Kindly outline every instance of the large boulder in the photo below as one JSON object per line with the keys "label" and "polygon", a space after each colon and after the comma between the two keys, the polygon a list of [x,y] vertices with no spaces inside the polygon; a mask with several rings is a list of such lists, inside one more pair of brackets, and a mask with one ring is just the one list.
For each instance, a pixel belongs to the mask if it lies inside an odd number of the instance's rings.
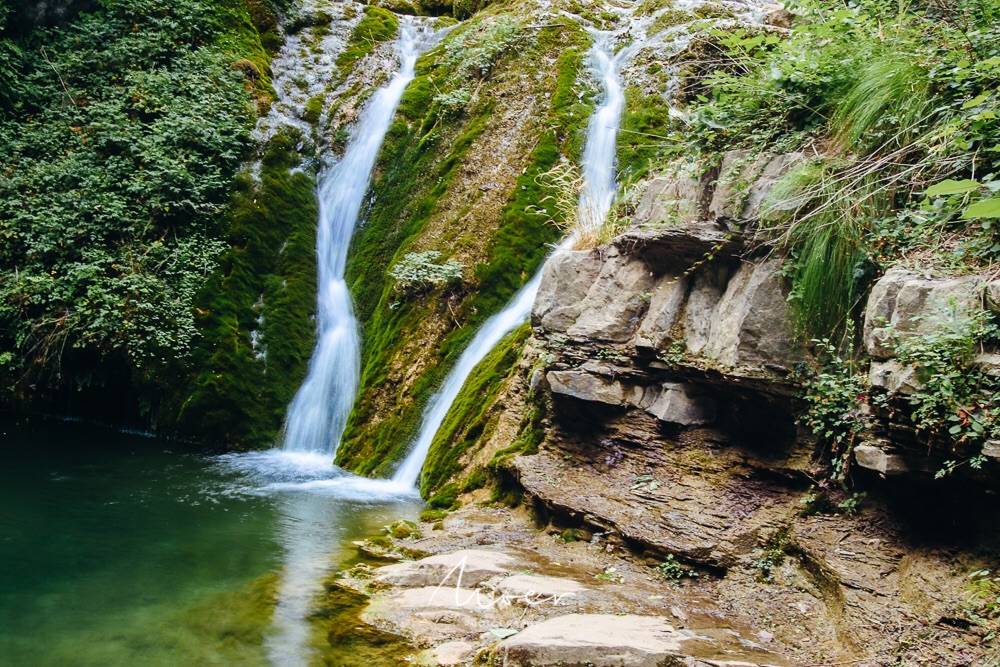
{"label": "large boulder", "polygon": [[778,657],[767,651],[749,648],[736,637],[704,636],[690,630],[675,630],[664,617],[652,616],[596,614],[572,614],[553,618],[531,626],[500,643],[494,653],[502,667],[680,667],[687,665],[723,666],[728,665],[760,666],[785,664]]}
{"label": "large boulder", "polygon": [[918,333],[924,333],[941,326],[943,322],[967,316],[982,303],[983,280],[977,276],[965,276],[957,278],[931,278],[902,267],[895,267],[886,272],[875,284],[870,295],[865,315],[864,330],[864,340],[868,354],[877,359],[888,359],[894,356],[894,347],[902,338]]}

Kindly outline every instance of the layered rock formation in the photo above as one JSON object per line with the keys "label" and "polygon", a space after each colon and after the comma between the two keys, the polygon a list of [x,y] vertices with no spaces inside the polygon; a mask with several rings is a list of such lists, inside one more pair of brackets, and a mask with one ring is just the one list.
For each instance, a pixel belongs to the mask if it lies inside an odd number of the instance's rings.
{"label": "layered rock formation", "polygon": [[[545,525],[620,536],[633,550],[655,560],[673,556],[723,578],[714,600],[729,612],[759,619],[797,661],[825,657],[884,665],[895,654],[907,665],[918,658],[958,665],[976,639],[954,623],[963,600],[963,573],[978,559],[955,542],[973,544],[994,533],[990,519],[969,510],[970,493],[982,501],[988,491],[962,481],[931,481],[943,454],[918,447],[905,403],[905,389],[918,381],[893,355],[893,342],[925,327],[927,314],[943,302],[958,310],[973,307],[987,287],[982,278],[934,279],[901,269],[891,270],[875,284],[865,317],[864,340],[876,391],[894,390],[896,404],[860,395],[858,410],[869,416],[854,453],[851,494],[825,482],[827,453],[800,424],[802,380],[817,363],[808,341],[794,334],[788,307],[789,288],[768,245],[749,236],[770,187],[799,157],[789,156],[759,160],[731,182],[751,183],[739,192],[719,182],[726,165],[746,163],[735,153],[728,155],[722,169],[694,180],[678,174],[651,180],[640,199],[632,229],[606,246],[560,254],[548,263],[532,317],[534,333],[518,371],[496,401],[498,432],[465,456],[466,470],[473,470],[511,440],[510,424],[522,423],[530,405],[544,406],[543,435],[537,454],[493,458],[494,469],[510,472]],[[898,481],[879,478],[906,472]]]}

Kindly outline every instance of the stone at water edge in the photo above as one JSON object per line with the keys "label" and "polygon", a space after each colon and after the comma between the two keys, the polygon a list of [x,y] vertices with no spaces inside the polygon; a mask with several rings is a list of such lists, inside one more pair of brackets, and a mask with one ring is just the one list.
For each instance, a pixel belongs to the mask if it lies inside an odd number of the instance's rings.
{"label": "stone at water edge", "polygon": [[544,576],[526,575],[515,575],[501,580],[496,584],[495,588],[500,594],[513,601],[519,601],[529,605],[533,604],[562,606],[570,604],[589,589],[576,581],[564,578]]}
{"label": "stone at water edge", "polygon": [[494,576],[507,573],[506,565],[513,563],[513,559],[506,554],[490,551],[472,549],[434,556],[411,562],[389,565],[379,569],[376,579],[381,582],[397,586],[414,587],[423,587],[443,585],[450,586],[474,586]]}
{"label": "stone at water edge", "polygon": [[710,638],[686,631],[675,630],[664,618],[633,615],[571,614],[550,619],[527,628],[518,634],[499,643],[495,653],[501,667],[684,667],[693,663],[714,666],[779,667],[786,664],[782,659],[764,651],[749,651],[734,638],[731,645],[718,635]]}

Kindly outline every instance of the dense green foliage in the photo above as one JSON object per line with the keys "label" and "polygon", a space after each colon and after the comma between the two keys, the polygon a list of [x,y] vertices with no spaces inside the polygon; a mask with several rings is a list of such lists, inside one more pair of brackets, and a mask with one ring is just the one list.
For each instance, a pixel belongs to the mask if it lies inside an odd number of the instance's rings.
{"label": "dense green foliage", "polygon": [[[994,148],[1000,136],[993,85],[1000,66],[1000,2],[984,1],[886,3],[864,0],[848,3],[805,0],[788,5],[800,16],[788,38],[758,30],[709,31],[718,69],[687,89],[691,94],[690,121],[677,136],[689,147],[691,138],[709,164],[729,148],[747,148],[754,152],[781,152],[806,146],[817,158],[789,177],[772,204],[770,235],[780,238],[790,259],[794,303],[801,328],[823,338],[842,326],[878,268],[916,250],[940,248],[942,235],[956,238],[952,252],[932,258],[952,270],[978,267],[999,249],[990,217],[1000,214],[1000,206],[988,202],[999,160]],[[927,189],[948,178],[976,181],[972,189],[946,197],[924,199]]]}
{"label": "dense green foliage", "polygon": [[441,253],[437,251],[427,251],[422,253],[409,253],[390,268],[388,275],[395,280],[397,289],[403,291],[425,289],[462,279],[462,265],[453,259],[438,263]]}
{"label": "dense green foliage", "polygon": [[913,409],[912,417],[917,430],[933,442],[937,440],[948,444],[948,453],[956,458],[947,460],[937,476],[944,476],[966,459],[972,467],[979,468],[985,460],[980,451],[984,441],[1000,436],[1000,420],[997,416],[1000,406],[1000,380],[984,372],[973,360],[984,341],[995,342],[999,331],[991,315],[983,311],[951,304],[942,304],[942,310],[927,319],[925,331],[900,336],[901,340],[896,346],[896,354],[900,362],[913,365],[919,386],[908,399]]}
{"label": "dense green foliage", "polygon": [[[541,54],[559,50],[556,84],[545,129],[530,157],[530,165],[520,177],[487,246],[488,260],[476,266],[454,314],[439,311],[445,301],[430,294],[419,300],[400,300],[387,269],[406,254],[408,245],[417,239],[451,182],[460,172],[465,155],[488,124],[495,102],[487,96],[479,96],[457,114],[443,104],[441,93],[486,86],[507,53],[495,44],[512,45],[520,32],[509,21],[484,18],[450,34],[445,45],[427,54],[418,64],[418,75],[403,96],[395,123],[386,138],[373,187],[378,196],[353,240],[347,275],[364,335],[361,390],[338,452],[338,463],[363,473],[384,472],[407,448],[418,426],[423,407],[477,329],[491,315],[499,311],[539,267],[559,232],[535,207],[549,194],[535,178],[555,164],[561,154],[578,155],[590,104],[577,98],[574,89],[582,63],[580,48],[587,36],[578,28],[544,29],[518,42],[517,64],[503,60],[504,70],[537,61]],[[377,412],[376,395],[384,389],[391,364],[407,342],[406,332],[413,332],[428,316],[444,320],[450,316],[462,325],[449,331],[438,348],[437,363],[423,370],[413,385],[394,401],[393,413]],[[457,76],[445,62],[473,62]],[[488,66],[481,56],[488,50],[495,62]]]}
{"label": "dense green foliage", "polygon": [[120,360],[140,378],[188,356],[197,331],[193,308],[196,296],[224,249],[225,212],[236,170],[250,143],[249,132],[255,118],[254,97],[267,102],[267,58],[259,34],[275,26],[274,6],[255,0],[139,0],[127,3],[98,0],[95,11],[84,13],[64,24],[0,40],[0,268],[0,362],[8,374],[41,383],[57,381],[75,353]]}
{"label": "dense green foliage", "polygon": [[314,180],[298,169],[302,160],[294,148],[300,136],[284,132],[270,141],[261,164],[259,183],[245,173],[238,180],[229,218],[228,249],[221,257],[219,265],[195,300],[200,335],[192,355],[194,374],[177,387],[165,412],[165,421],[177,421],[180,432],[208,441],[244,448],[270,446],[282,425],[285,409],[305,375],[309,354],[313,345],[316,284],[315,227],[318,214]]}
{"label": "dense green foliage", "polygon": [[802,419],[803,423],[828,446],[833,468],[832,479],[843,482],[847,473],[857,437],[867,425],[867,414],[863,409],[869,390],[869,380],[867,369],[853,359],[853,347],[842,357],[835,346],[827,339],[814,342],[820,350],[820,368],[805,381],[806,390],[804,396],[808,409]]}

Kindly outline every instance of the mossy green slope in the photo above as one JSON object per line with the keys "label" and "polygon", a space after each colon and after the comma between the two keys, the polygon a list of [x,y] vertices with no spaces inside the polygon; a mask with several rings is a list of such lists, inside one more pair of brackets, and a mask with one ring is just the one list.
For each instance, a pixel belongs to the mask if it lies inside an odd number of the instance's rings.
{"label": "mossy green slope", "polygon": [[259,184],[246,174],[240,179],[232,207],[230,226],[230,250],[224,254],[221,265],[198,296],[198,312],[201,337],[192,357],[197,371],[167,407],[167,419],[175,418],[179,435],[238,448],[264,447],[272,444],[281,426],[286,406],[304,377],[314,337],[312,317],[315,306],[315,223],[318,217],[314,179],[295,169],[302,163],[294,148],[300,137],[292,133],[282,133],[270,141],[262,162]]}
{"label": "mossy green slope", "polygon": [[[580,101],[578,79],[588,38],[582,29],[570,24],[525,33],[512,52],[502,57],[482,79],[469,86],[440,65],[447,54],[447,44],[425,56],[418,65],[418,76],[404,95],[395,124],[386,139],[373,188],[373,202],[355,239],[347,273],[364,339],[361,390],[338,453],[338,463],[362,474],[386,474],[399,461],[413,437],[425,404],[481,323],[501,309],[539,266],[560,233],[542,210],[548,191],[535,182],[537,175],[552,167],[561,156],[577,157],[590,108],[587,99]],[[445,206],[441,203],[476,175],[470,166],[501,126],[512,100],[507,91],[518,84],[522,99],[538,105],[526,152],[516,164],[502,164],[498,167],[520,176],[513,180],[498,210],[477,210],[475,201],[455,213],[454,201]],[[476,263],[459,287],[443,288],[409,299],[400,298],[385,271],[407,251],[432,249]],[[467,85],[480,93],[455,117],[444,110],[436,97]],[[494,19],[489,10],[451,34],[448,40],[475,40],[477,27]],[[446,215],[474,221],[475,230],[441,224]]]}
{"label": "mossy green slope", "polygon": [[460,458],[481,439],[487,436],[486,431],[491,420],[495,400],[510,371],[516,364],[531,332],[530,328],[526,323],[502,340],[474,370],[467,380],[434,438],[426,459],[420,482],[421,493],[426,497],[433,495],[461,468]]}

